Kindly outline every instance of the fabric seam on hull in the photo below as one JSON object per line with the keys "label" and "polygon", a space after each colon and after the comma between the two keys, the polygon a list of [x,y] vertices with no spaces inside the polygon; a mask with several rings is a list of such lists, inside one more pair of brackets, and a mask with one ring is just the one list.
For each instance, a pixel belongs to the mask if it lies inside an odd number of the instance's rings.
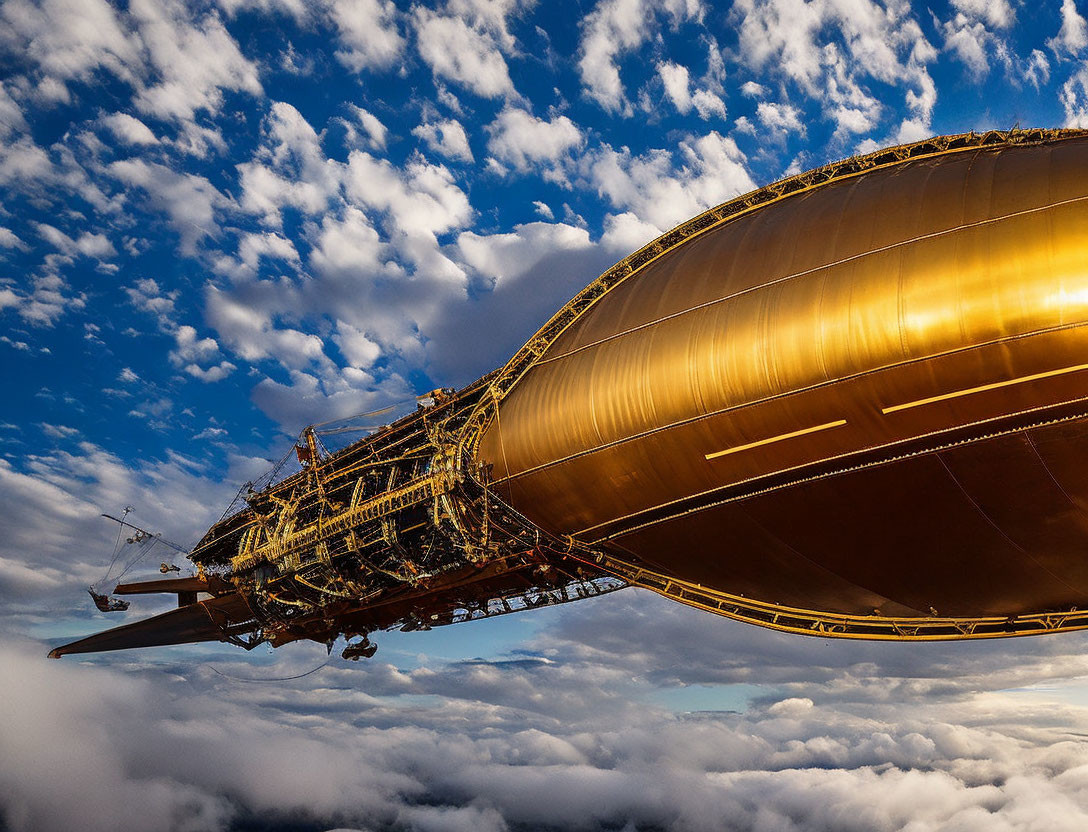
{"label": "fabric seam on hull", "polygon": [[[769,488],[748,492],[634,526],[584,542],[593,545],[660,523],[727,503],[746,499],[801,484],[916,457],[1049,425],[1076,420],[1088,416],[1088,411],[1072,415],[1019,426],[875,461],[831,471],[778,484]],[[1088,401],[1088,395],[1011,414],[1006,414],[893,442],[862,449],[728,484],[673,500],[585,528],[571,534],[576,539],[583,534],[677,504],[775,476],[834,461],[940,436],[954,431],[1050,410]]]}

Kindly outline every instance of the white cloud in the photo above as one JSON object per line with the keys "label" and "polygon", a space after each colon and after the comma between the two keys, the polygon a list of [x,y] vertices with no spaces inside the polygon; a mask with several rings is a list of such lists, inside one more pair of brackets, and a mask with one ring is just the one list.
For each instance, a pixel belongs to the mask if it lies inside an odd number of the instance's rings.
{"label": "white cloud", "polygon": [[336,334],[332,337],[351,366],[361,369],[369,369],[382,353],[380,345],[368,338],[365,333],[343,321],[336,321]]}
{"label": "white cloud", "polygon": [[520,172],[527,172],[536,167],[544,168],[546,177],[565,184],[567,178],[563,168],[571,163],[570,153],[584,143],[584,137],[578,126],[565,115],[555,115],[549,120],[538,118],[520,108],[506,107],[487,128],[490,135],[488,150],[498,160],[511,165]]}
{"label": "white cloud", "polygon": [[272,357],[288,368],[303,369],[314,363],[328,365],[328,360],[324,353],[322,340],[318,336],[290,327],[276,326],[279,308],[290,308],[290,304],[282,295],[294,296],[294,291],[269,281],[241,285],[230,292],[209,285],[205,290],[205,312],[208,323],[214,328],[224,343],[245,360],[253,362]]}
{"label": "white cloud", "polygon": [[218,237],[219,229],[216,214],[232,205],[231,201],[203,177],[188,173],[179,173],[163,165],[142,160],[121,160],[110,164],[107,169],[108,173],[128,186],[139,188],[146,192],[150,208],[166,213],[170,224],[179,235],[183,253],[193,254],[199,242],[206,236]]}
{"label": "white cloud", "polygon": [[1088,127],[1088,68],[1082,67],[1064,83],[1059,97],[1064,108],[1066,116],[1066,127],[1072,127],[1083,128]]}
{"label": "white cloud", "polygon": [[[341,218],[327,216],[323,219],[320,231],[314,241],[310,262],[316,271],[325,275],[374,273],[383,271],[392,254],[364,213],[357,208],[347,207]],[[399,273],[394,264],[388,263],[395,273]]]}
{"label": "white cloud", "polygon": [[473,162],[474,158],[464,129],[460,123],[453,119],[443,121],[424,123],[413,129],[412,133],[426,142],[429,148],[452,160],[468,162]]}
{"label": "white cloud", "polygon": [[293,242],[279,233],[269,232],[267,233],[246,233],[241,236],[238,249],[238,256],[241,262],[250,270],[255,272],[261,259],[280,260],[297,265],[301,261]]}
{"label": "white cloud", "polygon": [[1058,34],[1047,42],[1047,46],[1060,56],[1064,53],[1068,55],[1076,55],[1088,45],[1088,23],[1077,9],[1075,0],[1062,0],[1061,12],[1062,24]]}
{"label": "white cloud", "polygon": [[398,30],[397,21],[398,15],[394,3],[389,0],[328,0],[329,11],[338,28],[341,47],[336,53],[337,60],[356,73],[368,69],[385,69],[391,67],[402,53],[405,42]]}
{"label": "white cloud", "polygon": [[[697,88],[692,92],[689,71],[687,67],[671,61],[662,61],[657,64],[657,71],[665,90],[666,95],[680,114],[687,114],[694,108],[701,118],[706,120],[714,116],[725,119],[726,107],[720,96],[710,89]],[[712,47],[712,53],[718,56],[717,60],[721,61],[720,56]],[[714,79],[714,84],[720,88],[720,80]],[[711,76],[716,70],[712,67]]]}
{"label": "white cloud", "polygon": [[143,278],[137,280],[134,286],[125,289],[131,303],[141,310],[155,316],[161,331],[172,332],[176,324],[176,313],[175,304],[180,294],[179,290],[164,291],[153,278]]}
{"label": "white cloud", "polygon": [[462,17],[441,15],[417,6],[413,11],[419,54],[436,76],[458,83],[481,97],[490,98],[515,95],[515,91],[501,46],[490,32],[478,26],[472,26]]}
{"label": "white cloud", "polygon": [[769,130],[775,133],[793,133],[805,135],[805,127],[800,120],[801,113],[797,108],[789,104],[763,101],[757,105],[757,118]]}
{"label": "white cloud", "polygon": [[211,338],[198,338],[196,329],[187,325],[180,325],[174,332],[176,346],[169,357],[176,367],[191,363],[204,363],[219,354],[219,348],[217,342]]}
{"label": "white cloud", "polygon": [[385,230],[403,258],[419,266],[431,269],[436,277],[460,281],[463,275],[438,251],[437,236],[468,224],[475,214],[465,193],[457,185],[452,174],[445,166],[432,164],[419,157],[410,158],[401,168],[394,167],[390,162],[357,150],[350,153],[344,184],[348,201],[361,208],[379,212],[385,217]]}
{"label": "white cloud", "polygon": [[70,311],[83,309],[86,305],[86,297],[84,293],[71,293],[69,284],[60,276],[52,272],[31,277],[27,288],[21,289],[0,288],[0,310],[11,308],[25,321],[32,325],[42,327],[51,327],[65,314]]}
{"label": "white cloud", "polygon": [[243,56],[237,44],[215,14],[208,14],[198,21],[191,19],[188,8],[170,0],[133,0],[128,9],[137,25],[150,62],[156,73],[155,82],[141,90],[136,97],[136,104],[143,111],[160,117],[191,121],[199,110],[217,114],[223,102],[222,90],[236,90],[259,96],[263,94],[256,65]]}
{"label": "white cloud", "polygon": [[323,214],[339,191],[342,174],[342,165],[326,157],[321,147],[321,138],[295,107],[283,102],[274,102],[263,125],[264,141],[259,147],[252,162],[240,163],[241,207],[248,212],[260,215],[266,224],[277,228],[282,222],[282,210],[289,205],[307,214]]}
{"label": "white cloud", "polygon": [[1011,26],[1015,19],[1015,15],[1012,8],[1007,0],[952,0],[952,6],[967,15],[983,21],[992,28],[999,29],[1005,29]]}
{"label": "white cloud", "polygon": [[727,114],[725,103],[717,94],[705,89],[696,89],[692,95],[692,103],[702,120],[708,120],[714,116],[724,120]]}
{"label": "white cloud", "polygon": [[618,151],[607,145],[587,157],[589,179],[613,206],[623,211],[631,211],[641,220],[663,231],[734,195],[755,187],[745,167],[745,158],[732,140],[713,132],[697,139],[683,142],[679,146],[680,166],[675,165],[672,152],[657,149],[635,157],[625,148]]}
{"label": "white cloud", "polygon": [[255,10],[266,14],[281,13],[291,16],[298,24],[303,24],[312,13],[313,9],[311,5],[304,0],[216,0],[217,4],[231,17],[235,17],[242,10]]}
{"label": "white cloud", "polygon": [[1050,63],[1045,54],[1040,49],[1034,49],[1022,70],[1023,78],[1033,85],[1037,90],[1050,81]]}
{"label": "white cloud", "polygon": [[13,38],[17,38],[25,55],[36,62],[47,76],[61,80],[89,80],[96,69],[103,68],[125,81],[136,85],[142,72],[141,41],[132,33],[127,31],[110,5],[102,0],[54,0],[37,5],[26,2],[6,2],[0,11]]}
{"label": "white cloud", "polygon": [[79,255],[99,259],[103,259],[115,256],[116,251],[112,244],[105,235],[88,232],[82,233],[78,239],[73,239],[56,228],[44,223],[34,223],[40,236],[64,254],[70,257]]}
{"label": "white cloud", "polygon": [[367,136],[369,146],[376,150],[384,150],[387,144],[388,130],[380,120],[370,112],[360,107],[349,105]]}
{"label": "white cloud", "polygon": [[236,365],[226,360],[222,360],[217,364],[204,368],[195,363],[186,365],[183,370],[191,376],[206,383],[213,383],[221,380],[227,377],[236,369]]}
{"label": "white cloud", "polygon": [[293,434],[308,424],[343,418],[375,409],[392,401],[400,401],[413,397],[413,391],[397,375],[379,383],[371,373],[352,367],[346,367],[339,374],[319,376],[296,370],[291,371],[289,382],[285,384],[266,377],[253,389],[252,396],[254,403],[271,418],[277,421],[285,432]]}
{"label": "white cloud", "polygon": [[114,113],[101,119],[101,123],[120,141],[125,144],[138,146],[158,144],[158,140],[150,129],[141,121],[126,113]]}
{"label": "white cloud", "polygon": [[619,214],[606,215],[604,232],[601,238],[601,244],[610,250],[618,252],[622,256],[632,253],[661,235],[661,230],[656,226],[642,220],[633,213],[629,212],[624,212]]}
{"label": "white cloud", "polygon": [[3,83],[0,81],[0,138],[4,138],[15,132],[26,131],[27,125],[21,107],[14,101]]}
{"label": "white cloud", "polygon": [[8,228],[0,227],[0,248],[16,249],[21,250],[26,250],[27,246],[17,235]]}
{"label": "white cloud", "polygon": [[[832,2],[806,2],[795,0],[736,0],[733,14],[738,18],[740,59],[747,68],[765,78],[778,76],[797,85],[801,92],[822,107],[825,116],[835,123],[838,137],[872,128],[884,107],[879,98],[867,90],[867,79],[906,87],[905,100],[912,120],[928,126],[936,96],[936,87],[926,67],[937,57],[907,3],[884,5],[867,0],[836,0]],[[741,89],[746,96],[760,98],[767,94],[767,85],[748,81]]]}
{"label": "white cloud", "polygon": [[629,115],[632,111],[620,76],[619,61],[624,54],[638,48],[657,29],[657,16],[666,13],[674,25],[685,20],[700,19],[704,11],[700,2],[673,2],[669,0],[599,0],[598,4],[582,22],[582,36],[579,47],[579,71],[585,94],[609,112]]}
{"label": "white cloud", "polygon": [[516,226],[513,232],[502,234],[480,235],[473,232],[463,232],[458,236],[457,247],[461,258],[477,272],[486,277],[493,287],[503,286],[506,282],[524,277],[528,270],[527,265],[539,260],[549,252],[583,250],[590,246],[589,235],[585,230],[560,223],[535,222]]}
{"label": "white cloud", "polygon": [[691,111],[692,105],[688,67],[670,61],[658,63],[657,70],[665,89],[666,94],[678,111],[683,115]]}

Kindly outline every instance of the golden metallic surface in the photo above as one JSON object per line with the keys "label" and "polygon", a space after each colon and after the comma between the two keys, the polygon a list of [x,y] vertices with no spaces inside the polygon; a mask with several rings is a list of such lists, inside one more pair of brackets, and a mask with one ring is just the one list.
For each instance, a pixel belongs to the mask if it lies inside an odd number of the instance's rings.
{"label": "golden metallic surface", "polygon": [[493,468],[496,492],[540,526],[724,593],[841,615],[978,617],[1046,613],[1088,603],[1088,478],[1076,463],[1088,452],[1088,139],[1079,133],[1054,131],[973,144],[956,136],[875,164],[853,161],[777,195],[748,197],[740,210],[724,205],[693,221],[694,231],[664,238],[623,275],[588,288],[519,353],[495,383],[496,414],[483,414],[465,444]]}

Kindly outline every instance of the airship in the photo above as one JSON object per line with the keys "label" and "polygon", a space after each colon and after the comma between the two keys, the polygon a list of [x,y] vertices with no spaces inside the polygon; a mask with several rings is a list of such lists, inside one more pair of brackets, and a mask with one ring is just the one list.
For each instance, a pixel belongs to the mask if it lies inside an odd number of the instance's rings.
{"label": "airship", "polygon": [[189,553],[196,574],[117,585],[114,594],[176,593],[178,608],[58,647],[50,655],[210,641],[277,646],[305,638],[330,645],[346,636],[345,658],[373,656],[378,631],[426,629],[639,587],[703,610],[775,630],[825,637],[902,640],[967,639],[1054,633],[1088,628],[1088,131],[1038,129],[943,136],[850,158],[766,186],[715,207],[663,235],[606,271],[552,316],[503,367],[460,390],[440,389],[414,411],[338,451],[328,452],[313,426],[300,435],[297,472],[247,493],[240,507],[215,524]]}

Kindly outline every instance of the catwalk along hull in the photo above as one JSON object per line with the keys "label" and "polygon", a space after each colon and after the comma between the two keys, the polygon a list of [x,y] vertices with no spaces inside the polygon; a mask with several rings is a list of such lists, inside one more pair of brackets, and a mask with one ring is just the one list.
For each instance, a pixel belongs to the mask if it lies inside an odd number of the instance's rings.
{"label": "catwalk along hull", "polygon": [[497,414],[480,421],[469,443],[491,469],[494,491],[543,529],[615,558],[722,593],[820,614],[889,617],[1010,617],[1088,607],[1088,137],[1052,132],[1033,142],[936,139],[932,146],[835,169],[709,212],[603,278],[558,314],[496,380]]}

